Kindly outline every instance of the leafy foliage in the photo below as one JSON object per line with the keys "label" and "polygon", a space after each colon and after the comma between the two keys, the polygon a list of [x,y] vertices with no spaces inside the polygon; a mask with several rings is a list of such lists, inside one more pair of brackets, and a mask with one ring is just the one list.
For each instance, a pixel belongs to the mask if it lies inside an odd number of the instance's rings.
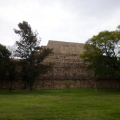
{"label": "leafy foliage", "polygon": [[15,33],[19,35],[20,37],[20,41],[16,41],[17,48],[16,52],[16,56],[21,58],[26,59],[30,57],[30,55],[31,55],[38,49],[39,49],[38,47],[40,43],[41,39],[38,39],[37,37],[38,33],[37,32],[33,32],[31,28],[31,27],[27,22],[23,21],[23,23],[19,23],[18,26],[20,30],[18,30],[14,29]]}
{"label": "leafy foliage", "polygon": [[21,58],[22,64],[22,78],[24,82],[25,88],[30,89],[28,90],[32,90],[32,87],[36,78],[39,74],[40,73],[46,73],[49,69],[51,66],[51,64],[47,65],[43,65],[42,62],[52,51],[52,49],[44,48],[43,48],[39,46],[40,44],[41,39],[39,37],[38,39],[38,34],[37,32],[33,32],[30,25],[27,22],[23,21],[23,23],[20,23],[18,24],[19,30],[14,29],[15,33],[19,35],[20,37],[20,41],[16,41],[17,50],[16,51],[16,56],[20,58]]}
{"label": "leafy foliage", "polygon": [[16,81],[17,76],[16,65],[17,65],[17,61],[15,61],[15,60],[11,58],[10,60],[10,58],[12,55],[12,53],[6,48],[7,47],[0,44],[0,80],[6,80],[7,81],[7,85],[9,88],[9,90],[12,90],[12,84],[15,79]]}
{"label": "leafy foliage", "polygon": [[116,78],[120,77],[120,68],[119,66],[120,62],[119,58],[120,54],[120,31],[118,30],[115,31],[104,31],[100,32],[97,36],[94,36],[86,42],[84,48],[85,48],[85,52],[81,55],[81,58],[85,61],[83,62],[87,62],[89,68],[93,69],[95,77],[105,77],[112,78],[112,77]]}
{"label": "leafy foliage", "polygon": [[9,59],[10,53],[8,49],[6,48],[7,47],[0,44],[0,80],[2,80],[6,78],[7,76],[7,74],[9,66]]}

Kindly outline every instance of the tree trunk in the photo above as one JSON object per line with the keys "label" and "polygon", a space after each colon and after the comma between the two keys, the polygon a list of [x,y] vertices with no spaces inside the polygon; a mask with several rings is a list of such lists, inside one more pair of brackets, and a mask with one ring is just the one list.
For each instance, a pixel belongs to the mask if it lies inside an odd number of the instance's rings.
{"label": "tree trunk", "polygon": [[32,91],[33,87],[33,82],[30,80],[28,83],[28,91]]}
{"label": "tree trunk", "polygon": [[97,94],[97,88],[96,79],[94,77],[94,85],[95,91]]}
{"label": "tree trunk", "polygon": [[118,82],[118,88],[120,91],[120,79]]}
{"label": "tree trunk", "polygon": [[27,88],[27,82],[25,80],[24,83],[23,90],[26,90]]}
{"label": "tree trunk", "polygon": [[12,91],[12,80],[10,80],[9,89],[9,91]]}
{"label": "tree trunk", "polygon": [[28,91],[32,91],[33,88],[31,84],[29,84],[27,89]]}

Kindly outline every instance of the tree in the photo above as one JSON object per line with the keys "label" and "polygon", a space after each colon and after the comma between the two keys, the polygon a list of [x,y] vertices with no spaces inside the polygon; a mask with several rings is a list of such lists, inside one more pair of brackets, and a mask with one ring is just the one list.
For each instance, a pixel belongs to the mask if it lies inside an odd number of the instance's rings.
{"label": "tree", "polygon": [[0,44],[0,80],[8,80],[6,81],[7,83],[7,87],[8,85],[10,92],[12,89],[12,84],[13,82],[16,78],[17,74],[16,70],[16,66],[17,64],[15,60],[9,58],[13,55],[11,55],[12,53],[6,48],[7,47]]}
{"label": "tree", "polygon": [[10,58],[14,58],[15,56],[16,46],[14,45],[10,46],[7,46],[7,48],[10,52],[11,53]]}
{"label": "tree", "polygon": [[10,58],[9,60],[10,53],[8,49],[7,49],[5,45],[4,47],[1,43],[0,45],[0,80],[5,80],[7,76],[9,65],[9,64]]}
{"label": "tree", "polygon": [[81,57],[85,63],[86,61],[88,65],[88,68],[91,68],[94,72],[94,76],[98,78],[104,78],[104,77],[108,79],[111,78],[120,78],[120,66],[119,68],[120,62],[120,58],[119,60],[120,54],[120,31],[118,30],[114,30],[116,31],[103,31],[98,34],[99,35],[94,36],[86,42],[84,48],[85,48],[85,52],[81,55]]}
{"label": "tree", "polygon": [[31,27],[28,23],[28,22],[23,21],[23,23],[20,23],[18,24],[19,30],[14,29],[15,33],[19,35],[20,36],[20,40],[18,41],[16,41],[17,50],[16,51],[16,55],[15,53],[16,57],[17,57],[21,58],[22,64],[22,78],[24,82],[25,88],[30,89],[28,90],[32,90],[32,88],[36,78],[39,74],[40,73],[44,73],[41,71],[45,70],[44,71],[45,74],[51,66],[51,64],[47,65],[43,65],[42,62],[52,51],[52,49],[45,48],[45,49],[39,46],[40,44],[41,39],[39,37],[38,39],[38,34],[35,30],[35,32],[32,31]]}

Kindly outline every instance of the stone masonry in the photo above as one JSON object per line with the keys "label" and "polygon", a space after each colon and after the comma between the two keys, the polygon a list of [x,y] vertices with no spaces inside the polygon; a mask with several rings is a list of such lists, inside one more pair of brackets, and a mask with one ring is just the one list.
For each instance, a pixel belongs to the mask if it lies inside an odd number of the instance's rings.
{"label": "stone masonry", "polygon": [[92,88],[96,86],[99,88],[118,88],[118,81],[112,80],[99,80],[95,82],[94,83],[94,79],[92,79],[92,71],[87,71],[85,67],[86,66],[82,61],[80,58],[80,53],[81,55],[84,51],[84,44],[80,43],[76,43],[66,42],[57,41],[49,40],[48,45],[44,47],[51,48],[53,48],[53,53],[46,58],[43,62],[45,63],[43,64],[48,64],[49,62],[53,63],[53,69],[48,72],[47,74],[40,76],[40,78],[41,80],[36,81],[35,86],[36,89],[57,89],[61,89],[69,87],[72,88]]}
{"label": "stone masonry", "polygon": [[44,61],[45,64],[48,64],[49,62],[53,63],[53,68],[52,70],[48,72],[48,74],[42,76],[42,79],[47,79],[47,80],[49,79],[56,80],[60,79],[58,80],[77,80],[84,79],[85,73],[86,75],[85,68],[85,67],[80,58],[80,54],[84,52],[83,51],[84,44],[80,43],[64,42],[59,41],[55,41],[49,40],[48,45],[45,47],[49,48],[53,48],[53,53],[47,57]]}

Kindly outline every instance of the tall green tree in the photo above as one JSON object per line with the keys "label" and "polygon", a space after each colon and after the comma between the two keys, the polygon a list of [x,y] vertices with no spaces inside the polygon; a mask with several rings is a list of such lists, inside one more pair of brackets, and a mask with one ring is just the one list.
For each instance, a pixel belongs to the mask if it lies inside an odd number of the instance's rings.
{"label": "tall green tree", "polygon": [[[18,41],[16,41],[17,50],[16,51],[16,57],[21,58],[22,64],[22,78],[24,82],[25,88],[29,89],[27,90],[32,90],[33,85],[36,79],[40,73],[46,73],[49,69],[51,66],[51,64],[47,65],[43,65],[42,62],[52,51],[52,49],[46,48],[44,48],[40,47],[40,43],[41,39],[39,37],[38,39],[38,34],[35,30],[35,32],[32,31],[31,26],[27,23],[29,22],[24,21],[23,22],[18,24],[19,30],[14,29],[15,33],[19,35],[20,36],[20,40]],[[44,71],[44,72],[41,71],[45,70]]]}
{"label": "tall green tree", "polygon": [[10,62],[9,56],[11,55],[9,51],[6,47],[7,46],[5,46],[1,44],[0,45],[0,80],[5,80],[6,79],[9,67],[9,60]]}
{"label": "tall green tree", "polygon": [[17,61],[16,61],[12,59],[11,58],[11,54],[12,54],[7,48],[7,47],[0,44],[0,80],[6,80],[7,84],[7,88],[8,86],[9,90],[12,90],[12,86],[13,82],[16,78],[17,74],[16,69]]}
{"label": "tall green tree", "polygon": [[83,62],[87,62],[87,67],[92,69],[94,72],[94,76],[98,78],[104,78],[104,77],[109,79],[110,78],[115,78],[120,79],[120,47],[120,31],[118,30],[114,30],[116,31],[103,31],[98,34],[99,35],[94,36],[86,42],[84,47],[85,51],[84,52],[81,56],[81,58],[85,61]]}

